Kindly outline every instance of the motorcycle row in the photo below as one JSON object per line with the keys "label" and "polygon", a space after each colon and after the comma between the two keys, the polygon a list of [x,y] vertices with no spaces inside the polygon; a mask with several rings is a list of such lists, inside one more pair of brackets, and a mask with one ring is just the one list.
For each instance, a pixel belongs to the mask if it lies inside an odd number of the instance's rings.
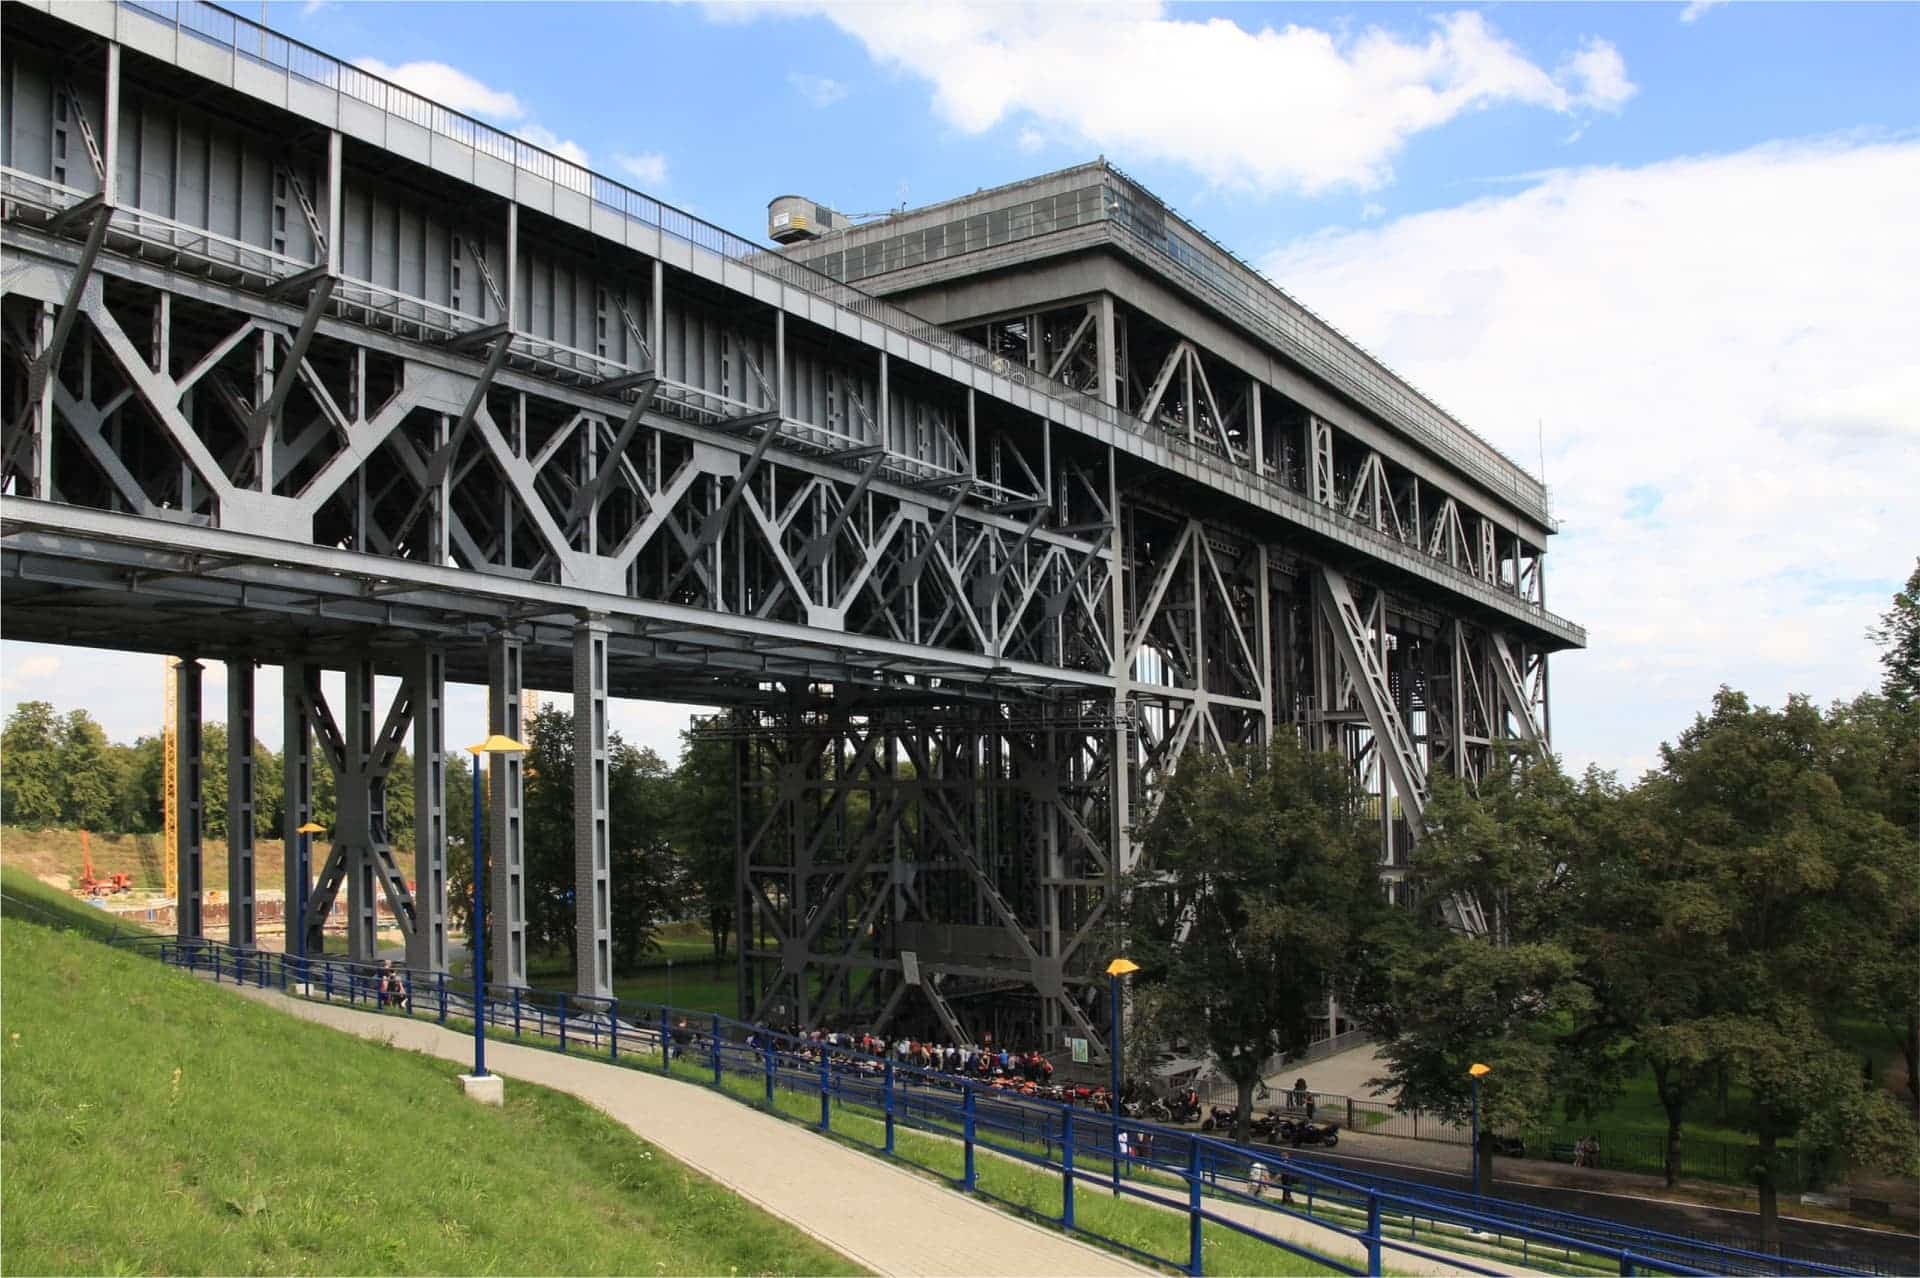
{"label": "motorcycle row", "polygon": [[[1252,1138],[1269,1144],[1286,1144],[1294,1147],[1311,1146],[1335,1147],[1338,1143],[1338,1123],[1315,1123],[1311,1118],[1290,1116],[1277,1109],[1271,1109],[1264,1113],[1250,1116],[1249,1133]],[[1201,1124],[1201,1130],[1209,1132],[1216,1130],[1232,1131],[1238,1113],[1233,1107],[1213,1106]]]}

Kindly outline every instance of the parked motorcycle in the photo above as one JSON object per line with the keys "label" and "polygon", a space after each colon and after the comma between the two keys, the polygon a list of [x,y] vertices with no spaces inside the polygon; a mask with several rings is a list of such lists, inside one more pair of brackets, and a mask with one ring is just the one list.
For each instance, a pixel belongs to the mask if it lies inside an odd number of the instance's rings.
{"label": "parked motorcycle", "polygon": [[1279,1141],[1296,1147],[1305,1146],[1324,1146],[1330,1149],[1338,1144],[1338,1123],[1315,1123],[1310,1121],[1283,1118],[1278,1121],[1276,1135]]}
{"label": "parked motorcycle", "polygon": [[[1270,1111],[1265,1114],[1253,1113],[1249,1121],[1249,1136],[1259,1139],[1272,1139],[1280,1124],[1284,1121],[1276,1111]],[[1237,1115],[1237,1109],[1229,1106],[1212,1106],[1207,1117],[1201,1121],[1201,1130],[1209,1132],[1216,1130],[1232,1131]]]}
{"label": "parked motorcycle", "polygon": [[1167,1104],[1170,1123],[1184,1123],[1193,1121],[1201,1116],[1202,1107],[1197,1095],[1190,1092],[1174,1096]]}

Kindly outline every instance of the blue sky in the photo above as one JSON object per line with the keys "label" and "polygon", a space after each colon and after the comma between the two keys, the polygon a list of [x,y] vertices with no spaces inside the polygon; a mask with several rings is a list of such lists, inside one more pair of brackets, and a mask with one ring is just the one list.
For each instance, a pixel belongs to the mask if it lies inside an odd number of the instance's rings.
{"label": "blue sky", "polygon": [[[1106,154],[1531,468],[1543,457],[1564,529],[1549,554],[1548,606],[1590,626],[1593,646],[1554,665],[1555,745],[1570,761],[1637,773],[1725,681],[1769,703],[1801,690],[1825,701],[1878,682],[1865,631],[1920,554],[1920,300],[1920,87],[1920,5],[1032,5],[368,4],[274,0],[270,24],[328,52],[364,64],[755,239],[770,196],[798,191],[853,212],[932,202]],[[93,705],[117,737],[144,730],[148,661],[127,668],[24,645],[7,645],[0,694]],[[680,709],[622,707],[627,734],[671,754]]]}

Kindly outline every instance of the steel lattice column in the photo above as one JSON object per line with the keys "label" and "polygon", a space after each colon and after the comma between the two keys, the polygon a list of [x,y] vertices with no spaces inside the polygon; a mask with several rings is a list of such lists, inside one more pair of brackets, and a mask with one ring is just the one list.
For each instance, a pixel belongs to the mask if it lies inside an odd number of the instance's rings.
{"label": "steel lattice column", "polygon": [[423,646],[408,655],[408,676],[413,712],[415,926],[408,942],[407,965],[416,971],[439,972],[447,971],[447,902],[446,757],[444,712],[445,656],[439,648]]}
{"label": "steel lattice column", "polygon": [[229,944],[250,948],[256,944],[255,871],[255,826],[256,782],[253,752],[255,708],[254,667],[249,659],[229,659],[226,664],[227,676],[228,786],[227,809]]}
{"label": "steel lattice column", "polygon": [[607,660],[608,630],[604,619],[594,618],[575,626],[573,676],[576,936],[578,993],[611,998],[612,964],[610,918],[608,706]]}
{"label": "steel lattice column", "polygon": [[[488,840],[491,887],[490,922],[494,952],[489,958],[492,981],[512,986],[526,986],[526,919],[524,902],[523,791],[523,757],[518,754],[495,754],[489,759],[490,821]],[[494,635],[488,642],[490,731],[522,741],[522,642],[508,635]]]}
{"label": "steel lattice column", "polygon": [[313,770],[312,765],[312,730],[306,718],[302,695],[307,680],[304,663],[290,661],[282,667],[283,750],[282,754],[283,786],[284,907],[285,935],[289,952],[295,948],[295,940],[306,926],[302,908],[312,885],[310,837],[299,832],[299,827],[312,821]]}
{"label": "steel lattice column", "polygon": [[178,890],[176,908],[176,933],[181,939],[201,938],[204,885],[202,854],[202,726],[201,709],[202,667],[195,659],[181,659],[173,671],[176,682],[176,770],[175,781],[178,842],[176,848]]}
{"label": "steel lattice column", "polygon": [[346,663],[345,694],[346,723],[345,736],[346,767],[336,781],[339,826],[335,842],[345,845],[348,894],[348,957],[355,962],[372,962],[377,956],[377,899],[372,850],[376,824],[383,820],[383,785],[372,777],[372,758],[375,746],[375,681],[372,661],[356,658]]}

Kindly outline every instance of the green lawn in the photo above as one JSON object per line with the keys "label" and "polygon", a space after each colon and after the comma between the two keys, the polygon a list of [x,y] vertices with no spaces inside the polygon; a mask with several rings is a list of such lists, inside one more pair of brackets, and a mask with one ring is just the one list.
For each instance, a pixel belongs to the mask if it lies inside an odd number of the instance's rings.
{"label": "green lawn", "polygon": [[[670,973],[663,963],[616,975],[613,984],[615,996],[623,1001],[669,1005],[689,1011],[738,1016],[736,969],[733,959],[716,966],[705,960],[711,949],[701,934],[700,962],[683,964],[676,959]],[[529,984],[544,989],[573,989],[574,971],[568,955],[564,952],[531,957],[528,966]],[[465,965],[460,965],[459,974],[465,974]]]}
{"label": "green lawn", "polygon": [[5,1037],[0,1040],[0,1153],[7,1171],[0,1223],[6,1242],[0,1273],[859,1273],[837,1254],[696,1175],[600,1113],[571,1098],[523,1083],[503,1110],[473,1105],[458,1093],[457,1065],[363,1041],[234,997],[185,974],[87,939],[103,921],[84,907],[67,907],[79,931],[50,926],[21,904],[9,875],[0,948],[6,975]]}

